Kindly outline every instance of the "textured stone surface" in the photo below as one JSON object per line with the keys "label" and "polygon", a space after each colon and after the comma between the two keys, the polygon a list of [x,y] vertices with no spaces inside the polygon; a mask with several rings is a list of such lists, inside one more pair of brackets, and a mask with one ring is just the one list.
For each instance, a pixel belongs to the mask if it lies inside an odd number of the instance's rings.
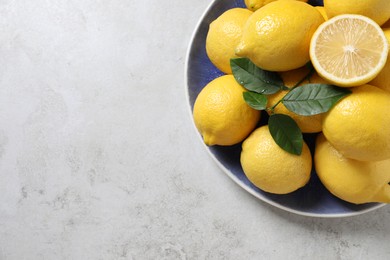
{"label": "textured stone surface", "polygon": [[229,179],[210,158],[202,146],[192,125],[185,98],[183,68],[188,42],[198,19],[210,0],[191,1],[179,0],[110,1],[106,0],[60,1],[33,0],[0,0],[0,259],[265,259],[390,259],[390,206],[359,216],[342,219],[315,219],[294,215],[269,206],[248,194]]}

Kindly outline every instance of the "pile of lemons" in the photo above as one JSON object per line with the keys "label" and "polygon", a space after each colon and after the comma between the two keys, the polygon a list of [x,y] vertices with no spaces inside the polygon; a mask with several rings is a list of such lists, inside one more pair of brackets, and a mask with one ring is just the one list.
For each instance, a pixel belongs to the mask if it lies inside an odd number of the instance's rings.
{"label": "pile of lemons", "polygon": [[[390,203],[390,58],[388,59],[390,36],[390,0],[324,0],[324,6],[313,7],[304,0],[244,0],[247,8],[234,8],[225,12],[210,24],[206,42],[206,52],[212,63],[226,75],[216,78],[204,87],[195,101],[193,112],[195,124],[207,145],[233,145],[242,142],[241,163],[244,173],[253,184],[266,192],[284,194],[295,191],[308,183],[313,165],[318,176],[326,188],[334,195],[346,201],[357,204],[371,202],[381,202]],[[318,133],[314,156],[304,142],[301,155],[288,153],[277,145],[271,135],[267,125],[258,126],[261,112],[252,108],[243,100],[243,92],[248,91],[237,82],[232,74],[230,59],[244,56],[263,70],[278,72],[287,87],[292,87],[309,72],[306,63],[311,62],[315,71],[308,81],[318,83],[326,83],[350,89],[351,94],[340,100],[326,113],[308,116],[297,115],[287,109],[283,104],[279,104],[272,113],[286,114],[293,118],[303,133]],[[283,91],[269,96],[267,107],[273,107],[287,92]],[[365,31],[356,35],[355,31]]]}

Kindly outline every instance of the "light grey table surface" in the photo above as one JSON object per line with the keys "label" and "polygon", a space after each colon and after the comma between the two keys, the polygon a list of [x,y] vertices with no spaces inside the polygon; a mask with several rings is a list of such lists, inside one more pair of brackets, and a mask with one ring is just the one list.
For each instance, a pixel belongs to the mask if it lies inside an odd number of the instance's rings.
{"label": "light grey table surface", "polygon": [[210,0],[168,0],[164,1],[150,0],[79,0],[0,0],[0,260],[43,259],[374,259],[390,259],[390,206],[359,216],[337,219],[323,219],[303,217],[277,209],[258,200],[238,186],[223,173],[209,156],[201,144],[190,118],[184,88],[184,71],[185,55],[193,29]]}

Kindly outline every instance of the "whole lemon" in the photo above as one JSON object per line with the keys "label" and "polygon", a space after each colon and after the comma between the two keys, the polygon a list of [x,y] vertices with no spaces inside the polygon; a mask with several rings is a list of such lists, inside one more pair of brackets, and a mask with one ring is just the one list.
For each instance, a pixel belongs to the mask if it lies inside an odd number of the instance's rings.
{"label": "whole lemon", "polygon": [[[390,92],[390,54],[389,52],[387,59],[387,61],[384,67],[381,71],[369,84],[373,85],[389,92]],[[390,45],[390,28],[388,28],[383,30],[387,39],[389,42]]]}
{"label": "whole lemon", "polygon": [[335,149],[325,138],[321,133],[317,139],[314,160],[317,174],[324,186],[334,195],[346,201],[357,204],[372,202],[379,202],[390,203],[390,159],[379,161],[365,162],[346,158]]}
{"label": "whole lemon", "polygon": [[344,14],[357,14],[369,17],[370,18],[380,25],[384,24],[390,17],[390,0],[324,0],[324,7],[329,18],[339,15]]}
{"label": "whole lemon", "polygon": [[235,54],[235,49],[241,38],[242,34],[242,30],[247,20],[252,13],[252,12],[247,9],[241,8],[233,8],[225,12],[216,19],[210,25],[206,40],[206,51],[209,58],[214,65],[220,70],[225,73],[230,74],[232,73],[230,66],[230,59],[238,57]]}
{"label": "whole lemon", "polygon": [[236,82],[235,78],[231,75],[226,75],[215,79],[205,86],[199,94],[195,102],[193,111],[194,121],[197,128],[203,137],[204,141],[207,145],[232,145],[240,142],[245,139],[256,126],[260,117],[260,111],[253,109],[246,104],[243,97],[244,88]]}
{"label": "whole lemon", "polygon": [[267,192],[278,194],[286,194],[294,191],[304,186],[309,181],[312,165],[312,158],[308,146],[304,143],[301,155],[294,155],[285,151],[277,145],[270,134],[268,126],[262,126],[254,131],[242,144],[241,163],[243,170],[248,179],[257,187]]}
{"label": "whole lemon", "polygon": [[357,87],[351,88],[352,93],[338,102],[324,117],[323,126],[323,132],[327,140],[343,155],[348,158],[364,161],[375,161],[384,160],[390,158],[390,93],[376,87],[369,85],[364,85]]}
{"label": "whole lemon", "polygon": [[[291,117],[296,122],[303,133],[314,133],[322,131],[322,120],[324,114],[320,114],[309,116],[304,116],[296,114],[292,112],[285,107],[283,103],[279,103],[274,109],[274,113],[281,114],[285,114]],[[280,75],[283,79],[284,85],[290,88],[294,87],[296,84],[308,74],[310,70],[306,66],[298,69],[280,73]],[[267,107],[269,108],[274,105],[288,93],[288,91],[284,90],[268,96],[268,102]],[[319,77],[317,73],[314,73],[310,78],[303,81],[300,85],[311,83],[323,83],[327,84],[326,81]],[[267,110],[270,115],[271,111]]]}
{"label": "whole lemon", "polygon": [[319,25],[324,22],[324,19],[317,9],[306,3],[298,1],[284,0],[280,0],[268,4],[255,12],[249,18],[244,28],[242,38],[236,49],[236,55],[248,58],[260,68],[271,71],[285,71],[294,69],[304,66],[309,60],[309,50],[310,40],[313,34]]}
{"label": "whole lemon", "polygon": [[[276,0],[245,0],[245,4],[249,10],[254,11],[255,11],[271,2],[278,1]],[[300,1],[307,2],[307,0],[297,0]]]}

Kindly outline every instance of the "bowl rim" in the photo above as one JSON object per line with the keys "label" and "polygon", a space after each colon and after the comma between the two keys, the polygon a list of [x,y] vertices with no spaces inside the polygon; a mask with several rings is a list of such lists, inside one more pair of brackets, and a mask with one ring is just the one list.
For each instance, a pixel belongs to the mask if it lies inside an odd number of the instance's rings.
{"label": "bowl rim", "polygon": [[310,213],[292,209],[288,207],[279,204],[267,198],[262,196],[258,193],[251,189],[241,181],[228,169],[220,162],[210,150],[208,146],[204,143],[196,127],[195,123],[193,119],[192,110],[190,103],[189,89],[188,78],[188,72],[190,55],[195,38],[196,35],[204,19],[216,2],[222,0],[212,0],[209,4],[204,11],[197,22],[188,43],[187,49],[185,57],[184,71],[185,95],[186,99],[187,111],[191,119],[191,123],[197,134],[198,139],[201,143],[205,149],[214,161],[225,174],[237,184],[242,188],[255,197],[260,200],[279,209],[285,210],[285,211],[299,215],[308,217],[325,218],[338,218],[355,216],[370,212],[378,209],[388,204],[384,203],[379,203],[376,205],[367,209],[349,213],[336,213],[328,214],[314,213]]}

